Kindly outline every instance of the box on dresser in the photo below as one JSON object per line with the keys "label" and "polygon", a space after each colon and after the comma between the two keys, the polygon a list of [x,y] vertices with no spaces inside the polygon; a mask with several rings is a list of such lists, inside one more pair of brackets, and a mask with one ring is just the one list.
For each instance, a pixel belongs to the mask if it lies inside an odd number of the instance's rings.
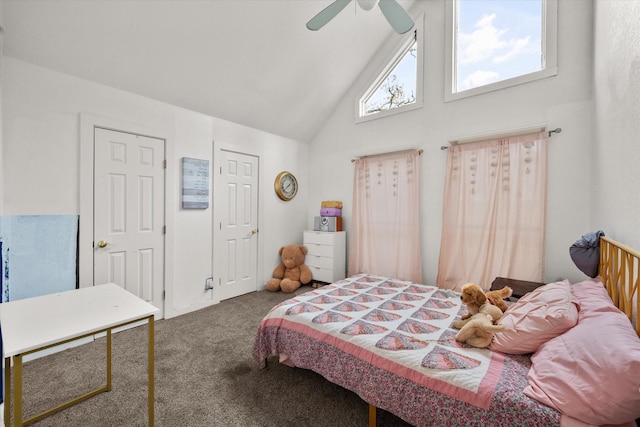
{"label": "box on dresser", "polygon": [[342,201],[322,201],[321,204],[321,208],[337,208],[341,209],[343,206],[343,205]]}
{"label": "box on dresser", "polygon": [[311,230],[304,231],[303,243],[306,247],[308,252],[305,257],[305,263],[311,270],[313,278],[313,282],[331,283],[345,278],[346,272],[346,232],[342,231],[332,232],[327,232]]}
{"label": "box on dresser", "polygon": [[340,208],[321,208],[320,212],[321,216],[332,217],[341,217],[342,215],[342,209]]}

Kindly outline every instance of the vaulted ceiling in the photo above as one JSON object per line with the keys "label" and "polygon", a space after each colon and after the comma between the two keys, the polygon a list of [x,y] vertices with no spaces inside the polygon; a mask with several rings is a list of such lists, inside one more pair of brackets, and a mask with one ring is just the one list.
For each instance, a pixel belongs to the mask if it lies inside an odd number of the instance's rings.
{"label": "vaulted ceiling", "polygon": [[[313,32],[306,29],[305,23],[333,0],[60,0],[2,0],[3,55],[202,113],[305,142],[312,140],[350,86],[385,40],[395,34],[379,10],[364,11],[352,3],[320,31]],[[416,0],[399,0],[408,12]]]}

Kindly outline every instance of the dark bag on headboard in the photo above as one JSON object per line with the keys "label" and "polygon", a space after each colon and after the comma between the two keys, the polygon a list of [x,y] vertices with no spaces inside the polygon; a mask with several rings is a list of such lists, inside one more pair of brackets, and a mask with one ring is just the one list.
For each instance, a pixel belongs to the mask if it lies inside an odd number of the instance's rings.
{"label": "dark bag on headboard", "polygon": [[588,233],[584,235],[574,243],[571,246],[569,250],[571,258],[575,265],[584,273],[591,278],[595,278],[598,274],[600,251],[599,241],[600,237],[605,235],[603,231],[599,230],[596,232]]}

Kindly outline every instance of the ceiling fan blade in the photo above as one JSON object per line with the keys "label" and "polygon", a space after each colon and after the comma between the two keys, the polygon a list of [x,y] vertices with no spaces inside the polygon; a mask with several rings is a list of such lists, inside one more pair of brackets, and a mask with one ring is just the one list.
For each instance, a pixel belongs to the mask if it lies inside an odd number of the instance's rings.
{"label": "ceiling fan blade", "polygon": [[328,23],[332,19],[349,4],[352,0],[336,0],[328,6],[311,19],[306,25],[307,29],[315,31],[318,30]]}
{"label": "ceiling fan blade", "polygon": [[383,14],[389,23],[397,33],[402,34],[406,33],[414,27],[414,22],[410,15],[394,0],[380,0],[378,4]]}

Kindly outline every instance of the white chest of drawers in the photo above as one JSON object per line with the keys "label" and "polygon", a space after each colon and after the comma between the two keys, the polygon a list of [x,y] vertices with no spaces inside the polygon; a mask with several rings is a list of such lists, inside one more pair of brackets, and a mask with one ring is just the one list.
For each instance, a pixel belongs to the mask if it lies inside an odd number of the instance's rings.
{"label": "white chest of drawers", "polygon": [[345,278],[346,270],[346,232],[326,232],[306,230],[304,233],[303,241],[309,252],[305,255],[305,264],[310,268],[314,281],[330,283]]}

